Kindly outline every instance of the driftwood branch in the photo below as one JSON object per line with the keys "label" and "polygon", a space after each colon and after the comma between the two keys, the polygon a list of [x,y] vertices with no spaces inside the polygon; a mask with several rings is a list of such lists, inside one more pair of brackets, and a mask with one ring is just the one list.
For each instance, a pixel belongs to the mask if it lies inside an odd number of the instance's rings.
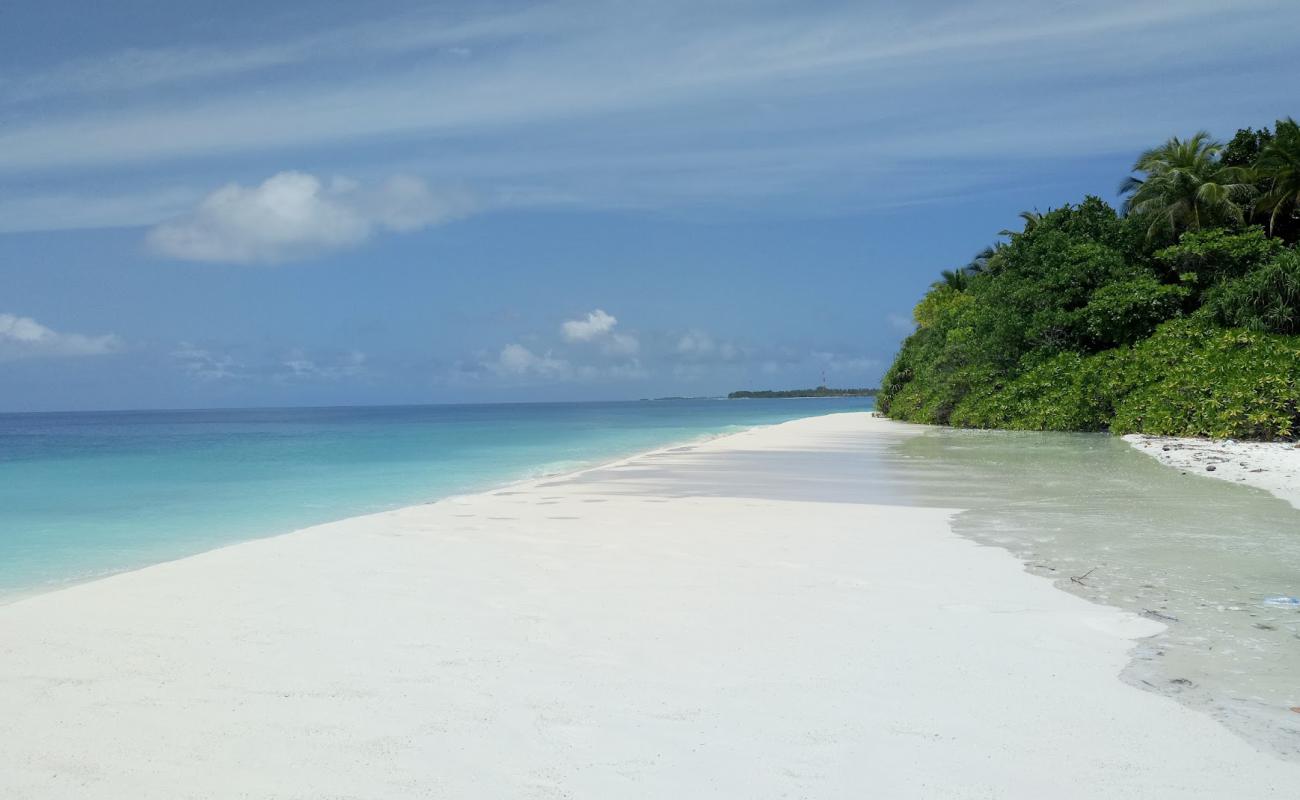
{"label": "driftwood branch", "polygon": [[1094,567],[1083,574],[1078,576],[1070,576],[1071,581],[1080,585],[1085,585],[1084,580],[1092,574],[1098,568]]}

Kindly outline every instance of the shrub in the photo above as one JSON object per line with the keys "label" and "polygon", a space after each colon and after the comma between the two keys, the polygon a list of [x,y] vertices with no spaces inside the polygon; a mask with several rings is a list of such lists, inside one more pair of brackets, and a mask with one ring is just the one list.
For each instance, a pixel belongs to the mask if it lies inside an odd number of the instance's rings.
{"label": "shrub", "polygon": [[1240,232],[1218,228],[1186,233],[1181,238],[1178,244],[1159,251],[1155,254],[1156,260],[1175,275],[1180,282],[1199,293],[1218,282],[1241,276],[1271,260],[1282,248],[1280,241],[1268,238],[1261,227],[1255,226]]}
{"label": "shrub", "polygon": [[1227,281],[1215,287],[1207,296],[1206,307],[1221,324],[1257,331],[1290,334],[1300,333],[1300,253],[1293,249],[1284,251],[1271,261],[1238,278]]}
{"label": "shrub", "polygon": [[1162,284],[1153,275],[1143,275],[1106,285],[1096,290],[1082,312],[1085,329],[1095,345],[1103,347],[1132,343],[1151,334],[1158,324],[1178,314],[1190,291],[1184,286]]}
{"label": "shrub", "polygon": [[1035,430],[1071,430],[1098,431],[1106,429],[1113,414],[1115,402],[1128,390],[1127,373],[1124,368],[1129,352],[1126,347],[1088,356],[1072,353],[1062,353],[1027,370],[1005,386],[987,386],[971,394],[953,411],[951,424],[968,427],[990,427]]}
{"label": "shrub", "polygon": [[1163,324],[1156,334],[1134,347],[1124,366],[1124,381],[1133,388],[1117,401],[1110,429],[1119,433],[1139,431],[1153,434],[1264,439],[1294,438],[1300,430],[1300,337],[1289,337],[1237,329],[1222,329],[1198,320],[1186,319]]}

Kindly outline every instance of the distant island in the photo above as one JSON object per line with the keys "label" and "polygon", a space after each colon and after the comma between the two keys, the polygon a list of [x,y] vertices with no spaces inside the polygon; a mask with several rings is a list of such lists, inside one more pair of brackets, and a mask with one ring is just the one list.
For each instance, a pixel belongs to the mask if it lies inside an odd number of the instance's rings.
{"label": "distant island", "polygon": [[784,398],[813,398],[836,397],[874,397],[879,390],[872,388],[829,388],[824,385],[809,389],[781,390],[770,390],[752,391],[748,390],[734,391],[728,395],[728,399],[761,399]]}

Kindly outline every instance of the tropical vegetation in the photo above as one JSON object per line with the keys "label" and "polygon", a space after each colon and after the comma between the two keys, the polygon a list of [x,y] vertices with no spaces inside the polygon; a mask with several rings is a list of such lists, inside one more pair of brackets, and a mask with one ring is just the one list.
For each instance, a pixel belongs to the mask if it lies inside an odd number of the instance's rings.
{"label": "tropical vegetation", "polygon": [[1202,132],[1168,141],[1141,154],[1119,189],[1123,202],[1118,210],[1095,196],[1057,209],[1021,213],[1021,225],[966,264],[944,271],[914,309],[915,327],[885,375],[877,402],[880,410],[897,419],[954,426],[1125,432],[1289,440],[1300,436],[1300,128],[1288,117],[1269,129],[1244,129],[1225,144]]}

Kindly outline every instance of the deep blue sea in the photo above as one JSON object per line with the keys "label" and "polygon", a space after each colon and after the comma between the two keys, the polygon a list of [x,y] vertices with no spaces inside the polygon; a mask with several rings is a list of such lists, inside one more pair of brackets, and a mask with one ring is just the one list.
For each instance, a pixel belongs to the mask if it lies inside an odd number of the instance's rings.
{"label": "deep blue sea", "polygon": [[532,476],[569,471],[671,443],[810,415],[871,408],[870,398],[776,400],[681,400],[636,402],[11,414],[0,414],[0,601],[309,525],[475,491]]}

